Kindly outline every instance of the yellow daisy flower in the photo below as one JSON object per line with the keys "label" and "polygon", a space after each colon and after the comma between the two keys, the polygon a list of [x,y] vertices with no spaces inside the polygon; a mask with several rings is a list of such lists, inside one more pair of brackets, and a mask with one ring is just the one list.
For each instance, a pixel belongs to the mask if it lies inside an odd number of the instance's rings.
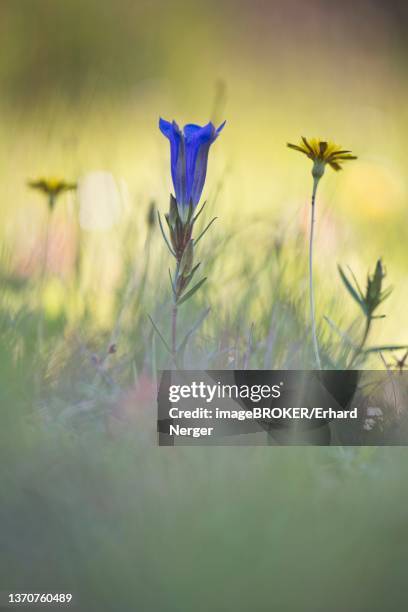
{"label": "yellow daisy flower", "polygon": [[322,369],[316,328],[313,277],[313,254],[316,194],[319,182],[325,171],[326,164],[329,164],[332,169],[336,171],[341,170],[341,164],[345,161],[358,159],[351,152],[334,143],[314,138],[308,140],[302,136],[302,142],[298,145],[287,143],[287,146],[304,154],[313,161],[312,175],[313,177],[313,188],[311,200],[311,216],[309,250],[309,285],[310,307],[312,335],[315,355],[318,368]]}
{"label": "yellow daisy flower", "polygon": [[312,174],[315,178],[319,178],[323,175],[326,164],[329,164],[332,169],[336,171],[341,170],[341,164],[345,161],[358,159],[348,150],[342,149],[342,147],[332,142],[322,140],[315,138],[309,140],[302,136],[302,142],[298,145],[287,143],[288,147],[301,152],[311,159],[314,163]]}
{"label": "yellow daisy flower", "polygon": [[28,186],[34,189],[41,191],[49,197],[49,203],[51,209],[54,206],[57,196],[64,192],[77,189],[77,183],[70,183],[61,178],[53,177],[40,177],[40,178],[33,180],[28,181]]}

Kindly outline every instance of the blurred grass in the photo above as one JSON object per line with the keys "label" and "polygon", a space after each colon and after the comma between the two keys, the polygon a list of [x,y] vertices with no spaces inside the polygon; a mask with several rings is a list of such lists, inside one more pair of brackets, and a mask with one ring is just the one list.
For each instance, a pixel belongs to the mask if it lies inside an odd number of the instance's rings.
{"label": "blurred grass", "polygon": [[[359,2],[338,8],[323,2],[227,2],[215,4],[69,1],[59,4],[46,0],[18,3],[2,0],[0,24],[0,148],[1,222],[0,287],[0,399],[1,411],[0,446],[2,589],[77,591],[81,610],[209,610],[395,610],[403,608],[405,585],[405,449],[227,448],[156,449],[154,386],[156,369],[168,365],[168,357],[147,319],[148,312],[168,338],[170,304],[167,271],[170,261],[156,227],[152,233],[149,265],[146,272],[146,217],[151,199],[164,212],[170,188],[167,144],[157,130],[157,118],[206,121],[213,111],[217,82],[224,81],[226,94],[215,119],[228,119],[225,130],[211,151],[206,191],[207,215],[220,217],[199,248],[207,285],[180,313],[180,329],[187,330],[206,306],[212,310],[189,347],[185,363],[190,367],[241,367],[246,357],[252,324],[251,368],[289,368],[314,367],[308,332],[306,257],[311,177],[309,163],[284,147],[301,134],[331,137],[360,156],[339,175],[327,172],[319,194],[316,251],[317,309],[324,354],[336,354],[338,340],[322,319],[325,313],[344,329],[359,315],[336,275],[336,264],[351,265],[360,280],[382,255],[395,291],[386,305],[387,319],[377,322],[370,343],[408,343],[405,321],[408,284],[406,268],[407,138],[404,3]],[[50,228],[51,242],[44,288],[39,283],[45,225],[46,202],[26,187],[26,179],[53,173],[83,183],[98,169],[111,173],[117,186],[114,204],[122,211],[118,223],[103,231],[78,228],[78,213],[85,205],[106,213],[104,194],[90,201],[68,194],[60,199]],[[106,355],[113,337],[118,352]],[[383,367],[374,357],[370,366]]]}

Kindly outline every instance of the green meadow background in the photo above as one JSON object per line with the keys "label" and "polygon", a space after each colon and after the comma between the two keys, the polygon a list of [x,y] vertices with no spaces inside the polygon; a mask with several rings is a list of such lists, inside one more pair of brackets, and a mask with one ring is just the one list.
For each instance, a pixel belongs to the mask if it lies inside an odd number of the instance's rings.
{"label": "green meadow background", "polygon": [[[362,284],[381,256],[394,292],[381,308],[385,318],[375,322],[368,344],[408,344],[407,210],[408,79],[406,70],[408,9],[405,2],[372,0],[338,3],[315,0],[230,0],[201,2],[125,0],[0,0],[0,565],[0,591],[72,591],[81,610],[142,610],[147,612],[205,610],[351,610],[400,610],[406,599],[406,452],[396,448],[156,448],[155,371],[170,364],[165,348],[149,322],[148,313],[168,339],[171,302],[167,268],[173,265],[156,225],[148,225],[150,206],[166,212],[170,194],[169,145],[157,128],[159,116],[182,123],[228,122],[211,150],[205,191],[207,220],[218,217],[198,250],[207,284],[180,311],[179,333],[187,332],[206,307],[212,309],[189,343],[184,365],[191,368],[314,368],[308,320],[307,259],[312,163],[285,146],[303,136],[333,140],[359,156],[338,174],[328,169],[319,186],[315,251],[317,317],[323,355],[342,363],[341,339],[325,322],[324,315],[359,340],[363,321],[337,274],[337,264],[351,267]],[[53,175],[78,182],[78,191],[61,195],[51,218],[46,258],[47,202],[42,194],[28,188],[27,180]],[[374,354],[366,364],[381,369],[385,364]]]}

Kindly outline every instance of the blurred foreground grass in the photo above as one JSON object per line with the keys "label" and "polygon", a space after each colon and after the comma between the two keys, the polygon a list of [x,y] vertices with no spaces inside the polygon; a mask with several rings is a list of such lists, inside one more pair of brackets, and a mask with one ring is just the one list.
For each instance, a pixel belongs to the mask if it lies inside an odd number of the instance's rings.
{"label": "blurred foreground grass", "polygon": [[119,437],[105,437],[94,431],[75,436],[59,427],[22,424],[18,405],[13,401],[11,437],[10,423],[1,429],[1,477],[3,496],[1,508],[2,588],[7,590],[42,591],[73,591],[80,610],[251,610],[400,610],[405,601],[406,473],[403,450],[366,448],[356,449],[270,448],[222,448],[158,449],[152,446],[151,415],[139,413],[134,428],[122,430]]}
{"label": "blurred foreground grass", "polygon": [[[145,220],[148,208],[144,203],[137,221],[140,233],[130,221],[120,245],[122,271],[106,289],[107,315],[97,309],[107,272],[101,261],[111,242],[85,235],[81,247],[81,274],[78,280],[75,266],[64,276],[49,267],[43,289],[35,273],[28,277],[11,276],[6,264],[2,286],[0,386],[2,421],[0,432],[0,478],[3,494],[0,512],[2,561],[1,588],[12,591],[73,591],[80,610],[267,610],[354,611],[399,609],[405,600],[405,475],[404,450],[381,448],[157,448],[155,434],[155,371],[168,363],[168,357],[146,318],[148,311],[167,336],[170,308],[166,271],[167,257],[156,227],[148,239]],[[191,343],[185,359],[188,367],[241,367],[247,358],[249,367],[300,367],[313,363],[305,310],[304,266],[301,243],[293,234],[281,244],[275,235],[257,265],[244,254],[225,270],[235,235],[222,233],[218,226],[202,253],[209,284],[182,313],[181,328],[188,328],[203,308],[212,306],[211,313]],[[324,350],[331,351],[338,340],[322,329]],[[334,298],[327,297],[326,306],[335,317],[342,314]],[[91,264],[99,277],[85,276]],[[149,263],[146,270],[147,241],[151,239]],[[255,323],[248,357],[251,323]],[[117,352],[108,352],[113,341]]]}

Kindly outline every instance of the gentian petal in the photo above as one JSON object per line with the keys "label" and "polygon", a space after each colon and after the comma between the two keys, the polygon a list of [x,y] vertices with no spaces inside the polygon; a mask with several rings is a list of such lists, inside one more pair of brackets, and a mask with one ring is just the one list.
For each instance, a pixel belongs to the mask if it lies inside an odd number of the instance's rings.
{"label": "gentian petal", "polygon": [[184,140],[180,129],[175,121],[171,123],[161,118],[159,119],[159,128],[164,135],[170,140],[171,162],[171,172],[176,198],[179,203],[184,203],[186,199],[186,182],[185,159]]}
{"label": "gentian petal", "polygon": [[188,203],[187,192],[186,167],[186,163],[185,140],[177,124],[173,120],[173,132],[175,141],[177,141],[177,159],[172,160],[171,168],[172,170],[172,176],[175,192],[177,202],[181,205]]}
{"label": "gentian petal", "polygon": [[169,122],[161,118],[159,120],[159,128],[162,133],[168,138],[170,139],[172,131],[172,123]]}
{"label": "gentian petal", "polygon": [[194,138],[200,131],[204,129],[203,127],[196,124],[187,124],[184,126],[183,133],[185,138],[190,139]]}
{"label": "gentian petal", "polygon": [[191,197],[194,205],[198,204],[201,196],[205,181],[207,169],[209,149],[211,144],[215,141],[219,134],[225,126],[226,122],[225,120],[216,130],[214,129],[212,137],[209,143],[201,145],[197,157],[195,167],[195,174]]}
{"label": "gentian petal", "polygon": [[187,186],[186,190],[188,201],[192,200],[195,206],[199,201],[204,184],[206,173],[209,147],[216,137],[216,131],[214,126],[211,122],[201,128],[194,124],[189,124],[185,126],[184,131],[186,150],[186,164]]}
{"label": "gentian petal", "polygon": [[194,180],[192,187],[191,198],[194,205],[197,205],[200,199],[203,189],[207,171],[208,155],[209,153],[210,143],[202,144],[198,152],[195,165]]}

